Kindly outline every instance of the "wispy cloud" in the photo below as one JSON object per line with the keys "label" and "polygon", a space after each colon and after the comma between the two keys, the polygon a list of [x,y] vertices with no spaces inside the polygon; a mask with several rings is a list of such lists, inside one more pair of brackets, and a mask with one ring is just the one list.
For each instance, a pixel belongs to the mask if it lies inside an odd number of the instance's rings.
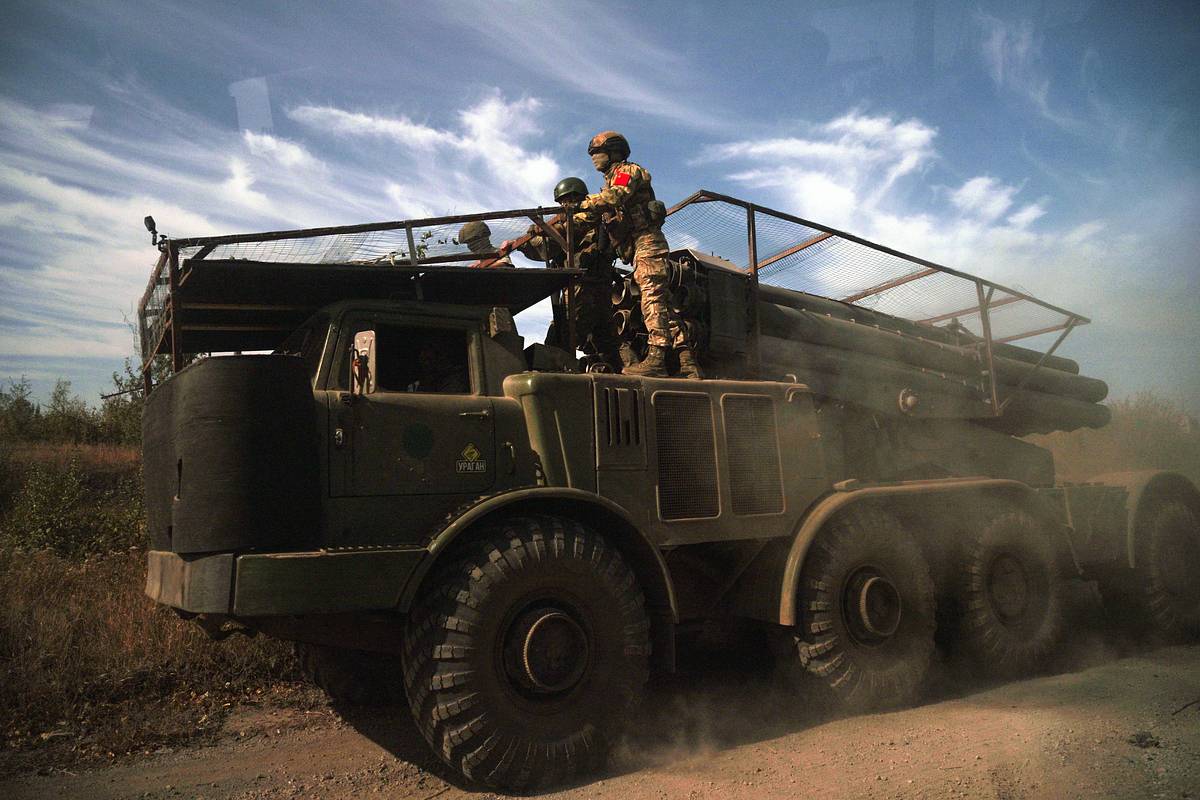
{"label": "wispy cloud", "polygon": [[498,58],[525,66],[545,79],[602,101],[626,114],[645,114],[669,118],[674,124],[709,130],[730,127],[721,116],[710,113],[703,101],[703,81],[696,80],[699,68],[666,42],[653,38],[648,29],[631,23],[627,14],[599,3],[582,8],[565,3],[521,2],[504,4],[502,13],[497,13],[494,2],[476,1],[444,4],[442,10],[458,25],[474,30]]}
{"label": "wispy cloud", "polygon": [[[94,358],[114,365],[132,349],[131,336],[124,322],[144,286],[155,255],[139,220],[147,213],[155,214],[160,230],[177,236],[418,216],[544,203],[560,170],[552,156],[537,150],[539,101],[531,97],[510,102],[497,92],[460,111],[455,128],[441,130],[403,120],[328,106],[298,106],[290,114],[311,135],[304,140],[221,128],[147,95],[148,114],[182,124],[143,127],[136,137],[95,127],[87,107],[35,107],[0,97],[0,292],[8,301],[0,326],[4,358]],[[342,145],[365,137],[376,139],[380,148],[364,155]]]}
{"label": "wispy cloud", "polygon": [[789,208],[836,226],[844,226],[878,206],[899,179],[927,165],[936,155],[932,146],[937,129],[916,119],[898,120],[886,115],[872,116],[856,110],[805,130],[805,135],[743,140],[710,146],[693,163],[722,162],[743,162],[752,166],[732,173],[729,177],[750,187],[773,190]]}

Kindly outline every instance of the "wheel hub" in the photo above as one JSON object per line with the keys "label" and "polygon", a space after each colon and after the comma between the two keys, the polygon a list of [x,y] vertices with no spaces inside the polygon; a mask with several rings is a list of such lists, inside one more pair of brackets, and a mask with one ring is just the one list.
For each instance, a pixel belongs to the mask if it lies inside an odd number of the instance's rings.
{"label": "wheel hub", "polygon": [[899,628],[902,616],[902,603],[900,594],[894,583],[878,571],[870,568],[859,569],[847,584],[843,606],[850,627],[856,638],[865,644],[879,643],[893,636]]}
{"label": "wheel hub", "polygon": [[988,574],[987,586],[990,605],[1003,622],[1009,622],[1019,619],[1025,612],[1029,604],[1029,593],[1028,578],[1019,560],[1009,554],[1002,554],[994,560]]}
{"label": "wheel hub", "polygon": [[554,608],[541,608],[528,611],[517,620],[510,630],[506,649],[511,655],[509,669],[527,688],[543,694],[565,692],[577,685],[585,673],[589,658],[589,646],[587,634],[579,623],[568,613]]}

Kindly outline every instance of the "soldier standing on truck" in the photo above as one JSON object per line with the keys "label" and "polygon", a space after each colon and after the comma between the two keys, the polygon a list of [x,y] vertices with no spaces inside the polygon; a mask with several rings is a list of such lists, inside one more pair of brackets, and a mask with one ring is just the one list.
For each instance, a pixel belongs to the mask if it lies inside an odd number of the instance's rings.
{"label": "soldier standing on truck", "polygon": [[[595,352],[613,372],[620,372],[623,364],[620,354],[620,343],[613,330],[611,296],[615,273],[613,263],[617,255],[597,217],[587,212],[579,212],[574,215],[576,266],[584,270],[586,275],[570,286],[569,307],[577,342],[584,343],[590,339]],[[566,267],[565,252],[557,241],[545,235],[538,226],[532,224],[527,233],[528,241],[516,249],[532,260],[542,261],[552,268]],[[559,182],[554,191],[554,201],[567,207],[569,214],[588,194],[586,185],[580,178],[570,177]],[[550,223],[565,237],[565,222]],[[565,343],[562,330],[555,330],[558,345]],[[514,244],[506,241],[502,246],[502,253]]]}
{"label": "soldier standing on truck", "polygon": [[592,138],[588,148],[594,167],[605,176],[605,186],[600,192],[588,195],[580,205],[580,211],[599,213],[614,246],[624,262],[634,266],[633,277],[640,290],[642,315],[648,334],[648,352],[641,362],[625,369],[624,374],[658,377],[667,377],[667,353],[674,346],[679,362],[681,376],[689,378],[702,377],[680,321],[670,307],[669,276],[666,256],[669,249],[661,228],[666,208],[655,196],[649,172],[639,165],[629,161],[630,147],[624,136],[614,131],[604,131]]}

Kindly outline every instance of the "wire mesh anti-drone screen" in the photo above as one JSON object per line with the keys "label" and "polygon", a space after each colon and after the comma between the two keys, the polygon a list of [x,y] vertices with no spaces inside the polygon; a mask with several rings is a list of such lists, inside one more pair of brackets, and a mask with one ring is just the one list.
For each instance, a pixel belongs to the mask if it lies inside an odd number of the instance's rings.
{"label": "wire mesh anti-drone screen", "polygon": [[663,227],[672,249],[687,247],[722,258],[747,271],[750,267],[750,225],[753,220],[759,283],[830,298],[912,321],[942,326],[957,323],[976,336],[984,337],[979,288],[983,286],[993,341],[1012,341],[1064,329],[1069,324],[1086,322],[1085,318],[1057,308],[1019,292],[943,267],[928,263],[829,229],[804,223],[779,213],[730,199],[712,199],[703,192],[674,210]]}

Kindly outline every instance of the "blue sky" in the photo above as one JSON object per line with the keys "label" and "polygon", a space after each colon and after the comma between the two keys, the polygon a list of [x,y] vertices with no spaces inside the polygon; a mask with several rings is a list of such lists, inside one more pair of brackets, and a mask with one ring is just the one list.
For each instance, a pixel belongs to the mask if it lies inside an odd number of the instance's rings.
{"label": "blue sky", "polygon": [[585,143],[598,129],[621,129],[668,203],[703,187],[759,201],[1012,286],[1093,318],[1062,347],[1091,375],[1108,380],[1117,399],[1150,388],[1200,415],[1200,233],[1200,4],[1067,2],[572,3],[290,3],[277,6],[201,2],[49,3],[8,0],[0,40],[0,382],[27,375],[41,397],[59,376],[92,402],[135,345],[127,324],[155,257],[140,219],[150,212],[171,236],[369,221],[546,204],[557,179],[575,173],[597,188]]}

